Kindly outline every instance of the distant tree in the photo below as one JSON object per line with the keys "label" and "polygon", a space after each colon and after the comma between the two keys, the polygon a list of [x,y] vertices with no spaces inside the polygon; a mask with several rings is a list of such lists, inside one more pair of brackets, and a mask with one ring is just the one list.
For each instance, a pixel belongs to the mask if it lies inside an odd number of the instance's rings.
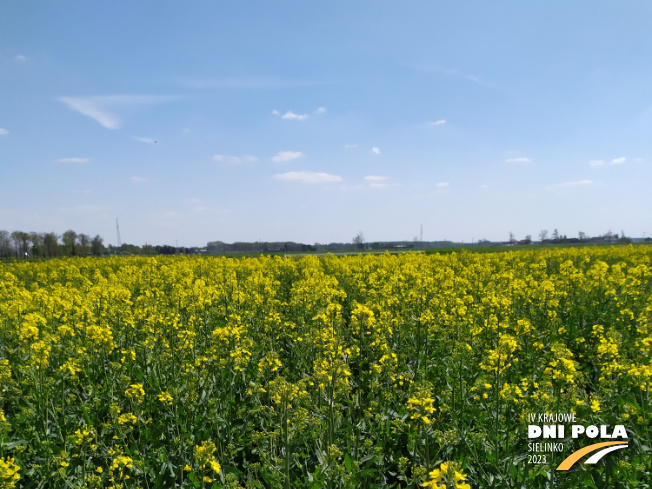
{"label": "distant tree", "polygon": [[0,257],[7,258],[14,253],[13,252],[11,242],[11,236],[9,232],[5,230],[0,230]]}
{"label": "distant tree", "polygon": [[90,247],[91,239],[89,235],[83,234],[78,234],[78,241],[79,245],[78,250],[78,254],[82,256],[86,256],[90,254],[91,249]]}
{"label": "distant tree", "polygon": [[528,235],[525,236],[525,240],[524,240],[526,244],[531,244],[532,240],[532,236],[528,234]]}
{"label": "distant tree", "polygon": [[560,240],[560,236],[558,231],[556,227],[553,231],[552,236],[553,241],[557,242]]}
{"label": "distant tree", "polygon": [[578,238],[581,242],[582,241],[586,240],[587,237],[585,233],[581,231],[578,234]]}
{"label": "distant tree", "polygon": [[91,252],[93,256],[101,256],[104,252],[103,238],[101,236],[97,235],[91,240],[90,246],[91,248]]}
{"label": "distant tree", "polygon": [[542,230],[541,230],[539,234],[540,239],[542,242],[546,240],[548,237],[548,230],[544,230],[546,229]]}
{"label": "distant tree", "polygon": [[147,244],[141,248],[141,253],[144,255],[156,255],[157,251],[155,247],[151,245]]}
{"label": "distant tree", "polygon": [[76,241],[78,237],[77,233],[73,230],[68,230],[63,233],[62,238],[66,255],[70,255],[75,256],[77,251]]}
{"label": "distant tree", "polygon": [[624,232],[624,231],[621,230],[621,235],[617,242],[621,244],[629,244],[632,242],[631,238],[627,237],[626,236]]}
{"label": "distant tree", "polygon": [[31,250],[32,256],[38,257],[39,256],[44,256],[43,241],[42,236],[38,233],[32,231],[29,235],[29,239],[31,243]]}
{"label": "distant tree", "polygon": [[355,248],[359,250],[363,250],[365,241],[364,235],[362,231],[359,231],[355,237],[353,239],[353,243]]}
{"label": "distant tree", "polygon": [[176,248],[172,246],[168,245],[157,245],[155,248],[159,254],[170,255],[172,255],[176,253]]}
{"label": "distant tree", "polygon": [[120,250],[123,254],[124,253],[132,255],[140,255],[141,253],[141,249],[139,246],[131,244],[125,243],[123,243]]}
{"label": "distant tree", "polygon": [[28,256],[28,247],[30,234],[22,231],[14,231],[11,235],[15,248],[17,257],[24,258]]}
{"label": "distant tree", "polygon": [[42,235],[44,254],[49,257],[53,257],[57,256],[58,252],[58,236],[53,232],[45,233]]}
{"label": "distant tree", "polygon": [[516,242],[515,237],[515,235],[510,230],[509,235],[509,242],[510,244],[514,244]]}

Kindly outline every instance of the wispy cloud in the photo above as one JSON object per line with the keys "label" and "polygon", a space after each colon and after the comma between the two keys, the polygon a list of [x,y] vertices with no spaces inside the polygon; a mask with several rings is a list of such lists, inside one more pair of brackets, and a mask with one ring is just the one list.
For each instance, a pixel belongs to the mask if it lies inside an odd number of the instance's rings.
{"label": "wispy cloud", "polygon": [[28,61],[28,58],[25,56],[21,54],[19,54],[14,57],[14,60],[20,63],[23,63]]}
{"label": "wispy cloud", "polygon": [[490,83],[484,80],[481,76],[463,73],[459,70],[455,68],[448,68],[430,64],[415,64],[417,65],[410,65],[415,69],[426,72],[437,73],[469,81],[476,84],[489,88],[496,88]]}
{"label": "wispy cloud", "polygon": [[356,148],[360,145],[356,144],[346,144],[342,147],[344,147],[344,149],[351,149]]}
{"label": "wispy cloud", "polygon": [[369,187],[376,188],[385,188],[398,186],[398,184],[389,182],[390,178],[386,176],[369,175],[364,177],[364,180],[369,183]]}
{"label": "wispy cloud", "polygon": [[72,157],[68,157],[70,158],[61,158],[57,160],[57,162],[66,163],[86,163],[90,161],[90,159],[88,158]]}
{"label": "wispy cloud", "polygon": [[627,158],[625,157],[618,157],[620,158],[615,158],[611,160],[611,164],[613,165],[617,165],[624,164],[627,160]]}
{"label": "wispy cloud", "polygon": [[253,77],[249,78],[188,78],[179,80],[178,83],[183,86],[199,89],[272,89],[293,88],[332,84],[332,81],[302,80],[276,78]]}
{"label": "wispy cloud", "polygon": [[593,167],[595,167],[604,166],[608,164],[611,165],[621,165],[626,163],[627,159],[627,158],[623,156],[623,157],[614,158],[607,162],[608,161],[602,160],[593,160],[589,161],[589,165]]}
{"label": "wispy cloud", "polygon": [[156,144],[157,142],[154,138],[144,137],[135,137],[134,135],[133,139],[140,142],[148,144]]}
{"label": "wispy cloud", "polygon": [[66,104],[70,108],[80,113],[93,119],[107,129],[115,129],[119,128],[122,122],[120,117],[116,112],[122,109],[137,106],[154,105],[180,99],[174,96],[136,95],[110,95],[108,96],[69,96],[59,97],[58,100]]}
{"label": "wispy cloud", "polygon": [[4,128],[0,128],[0,135],[5,135],[9,134],[9,131],[8,130]]}
{"label": "wispy cloud", "polygon": [[373,147],[371,150],[372,153],[378,155],[382,152],[381,151],[378,147]]}
{"label": "wispy cloud", "polygon": [[342,181],[342,177],[340,176],[322,172],[318,172],[302,171],[298,172],[288,172],[274,175],[274,178],[281,180],[294,181],[313,184],[320,183],[334,183]]}
{"label": "wispy cloud", "polygon": [[589,160],[589,165],[593,167],[596,167],[605,165],[605,161],[603,160],[591,160],[590,162]]}
{"label": "wispy cloud", "polygon": [[279,163],[288,162],[297,159],[305,155],[304,153],[296,151],[281,151],[276,155],[270,159],[275,162]]}
{"label": "wispy cloud", "polygon": [[437,126],[446,124],[448,122],[444,119],[440,119],[442,120],[437,120],[433,122],[428,122],[428,125],[433,126]]}
{"label": "wispy cloud", "polygon": [[555,188],[560,187],[572,187],[589,185],[593,183],[592,180],[586,180],[572,181],[564,182],[556,184],[551,185],[551,187]]}
{"label": "wispy cloud", "polygon": [[314,112],[314,114],[320,115],[326,113],[327,111],[326,107],[322,107],[324,106],[317,108]]}
{"label": "wispy cloud", "polygon": [[436,187],[440,188],[444,188],[449,186],[450,185],[449,182],[438,182],[437,184],[436,182]]}
{"label": "wispy cloud", "polygon": [[235,164],[254,163],[258,161],[258,158],[252,155],[247,154],[241,155],[243,156],[225,155],[218,154],[213,156],[213,160],[218,162],[222,162],[231,164]]}
{"label": "wispy cloud", "polygon": [[505,162],[510,163],[530,163],[532,160],[530,158],[526,157],[514,157],[512,158],[507,158],[505,161]]}
{"label": "wispy cloud", "polygon": [[143,177],[136,176],[132,176],[131,179],[133,181],[137,183],[144,183],[148,181],[148,179]]}
{"label": "wispy cloud", "polygon": [[71,214],[93,214],[110,211],[110,207],[106,206],[102,206],[92,205],[83,205],[67,207],[58,207],[58,211],[62,213]]}

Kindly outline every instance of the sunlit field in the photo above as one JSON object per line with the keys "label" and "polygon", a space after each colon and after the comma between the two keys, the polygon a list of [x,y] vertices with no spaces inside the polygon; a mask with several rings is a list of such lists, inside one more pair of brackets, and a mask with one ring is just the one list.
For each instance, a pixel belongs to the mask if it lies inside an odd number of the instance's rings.
{"label": "sunlit field", "polygon": [[[218,258],[200,257],[68,259],[0,264],[0,488],[165,487],[202,488],[380,488],[384,487],[479,488],[638,488],[649,487],[652,470],[651,443],[652,248],[632,247],[549,249],[480,254],[473,253],[303,257]],[[528,440],[528,415],[535,413],[575,413],[578,424],[626,427],[629,446],[606,456],[595,465],[579,463],[566,472],[554,470],[566,456],[600,437],[556,440]],[[564,451],[533,460],[528,442],[564,441]]]}

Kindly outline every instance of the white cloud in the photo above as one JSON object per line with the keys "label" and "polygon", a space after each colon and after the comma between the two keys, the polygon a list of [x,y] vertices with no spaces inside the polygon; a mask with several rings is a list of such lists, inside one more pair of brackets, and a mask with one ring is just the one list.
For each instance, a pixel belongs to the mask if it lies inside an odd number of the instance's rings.
{"label": "white cloud", "polygon": [[591,180],[578,180],[580,181],[574,181],[564,182],[557,184],[551,186],[553,187],[569,187],[580,186],[589,185],[593,183]]}
{"label": "white cloud", "polygon": [[213,156],[214,161],[228,163],[233,164],[254,163],[258,161],[258,158],[252,155],[247,154],[241,155],[243,156],[225,155],[218,154]]}
{"label": "white cloud", "polygon": [[509,158],[505,160],[508,163],[527,163],[531,162],[531,159],[527,157],[515,157],[513,158]]}
{"label": "white cloud", "polygon": [[[282,115],[278,110],[273,110],[271,113],[283,119],[290,120],[305,121],[311,116],[307,113],[301,114],[296,113],[291,110],[289,110]],[[327,109],[322,106],[313,111],[313,114],[320,115],[326,113]]]}
{"label": "white cloud", "polygon": [[288,162],[301,157],[304,156],[304,153],[295,151],[280,151],[278,154],[271,158],[274,162],[280,163],[284,162]]}
{"label": "white cloud", "polygon": [[15,61],[23,63],[28,61],[28,58],[25,56],[21,54],[17,55],[14,58]]}
{"label": "white cloud", "polygon": [[589,160],[589,165],[593,167],[603,166],[605,164],[604,160],[591,160],[590,162]]}
{"label": "white cloud", "polygon": [[301,172],[289,172],[275,175],[273,177],[281,180],[294,181],[305,183],[333,183],[343,181],[340,176],[322,172],[299,171]]}
{"label": "white cloud", "polygon": [[149,144],[154,144],[158,142],[155,139],[146,137],[133,137],[134,140],[144,143]]}
{"label": "white cloud", "polygon": [[5,135],[9,134],[9,131],[7,129],[1,128],[0,129],[0,135]]}
{"label": "white cloud", "polygon": [[377,147],[373,147],[371,150],[372,153],[378,155],[381,153],[380,149]]}
{"label": "white cloud", "polygon": [[88,158],[70,157],[72,158],[61,158],[57,160],[57,162],[66,163],[86,163],[90,161],[90,159]]}
{"label": "white cloud", "polygon": [[157,104],[172,101],[180,97],[164,96],[138,95],[111,95],[109,96],[73,96],[59,97],[58,100],[64,103],[74,110],[93,119],[107,129],[116,129],[120,127],[122,121],[120,117],[116,114],[116,110],[130,107]]}
{"label": "white cloud", "polygon": [[398,186],[400,184],[394,183],[388,183],[389,177],[383,176],[369,175],[371,176],[365,176],[363,179],[369,183],[369,187],[374,188],[385,188]]}
{"label": "white cloud", "polygon": [[442,188],[447,187],[449,186],[449,182],[438,182],[437,184],[436,182],[436,187]]}
{"label": "white cloud", "polygon": [[358,146],[358,144],[345,144],[344,147],[344,149],[350,149],[357,148]]}
{"label": "white cloud", "polygon": [[443,119],[432,122],[427,123],[432,126],[445,125],[447,121]]}
{"label": "white cloud", "polygon": [[137,176],[133,176],[132,175],[131,180],[138,183],[143,183],[148,181],[148,179],[141,177]]}
{"label": "white cloud", "polygon": [[281,117],[282,119],[293,120],[303,121],[308,119],[310,115],[306,114],[299,114],[295,113],[291,110],[286,112],[287,113],[281,115],[280,111],[274,110],[272,113],[277,116]]}
{"label": "white cloud", "polygon": [[620,157],[618,158],[612,159],[611,162],[612,165],[618,165],[623,164],[626,162],[627,158],[625,157]]}

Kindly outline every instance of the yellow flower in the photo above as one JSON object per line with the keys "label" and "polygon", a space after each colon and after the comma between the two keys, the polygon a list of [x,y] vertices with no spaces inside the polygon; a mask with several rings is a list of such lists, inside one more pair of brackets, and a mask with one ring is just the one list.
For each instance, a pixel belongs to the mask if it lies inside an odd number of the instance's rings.
{"label": "yellow flower", "polygon": [[216,473],[220,473],[221,466],[220,465],[217,461],[213,460],[210,460],[209,463],[211,467]]}
{"label": "yellow flower", "polygon": [[159,401],[168,403],[168,405],[172,405],[172,402],[173,398],[168,392],[164,391],[157,395]]}
{"label": "yellow flower", "polygon": [[133,425],[135,425],[137,421],[137,417],[131,413],[126,413],[119,416],[118,421],[119,424],[122,425],[130,423]]}
{"label": "yellow flower", "polygon": [[4,459],[0,458],[0,487],[5,488],[11,488],[15,487],[15,481],[20,479],[19,471],[21,466],[17,466],[14,462],[14,458],[10,458]]}

